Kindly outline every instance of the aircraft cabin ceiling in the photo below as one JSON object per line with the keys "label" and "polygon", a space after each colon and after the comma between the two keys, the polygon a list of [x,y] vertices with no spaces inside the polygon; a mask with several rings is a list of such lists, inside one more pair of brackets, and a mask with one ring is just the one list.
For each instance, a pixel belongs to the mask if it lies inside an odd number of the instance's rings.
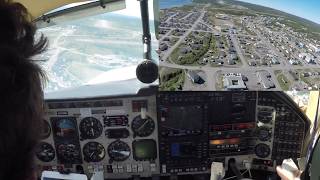
{"label": "aircraft cabin ceiling", "polygon": [[35,18],[39,17],[44,14],[50,11],[68,4],[80,2],[86,2],[82,0],[57,0],[53,1],[45,0],[17,0],[14,2],[19,2],[23,4],[28,10],[32,15]]}
{"label": "aircraft cabin ceiling", "polygon": [[[34,19],[36,19],[47,13],[60,7],[61,7],[74,3],[79,3],[79,5],[93,2],[98,2],[107,6],[108,6],[109,2],[110,4],[116,2],[122,2],[125,6],[125,1],[123,0],[99,0],[101,1],[95,0],[88,1],[82,0],[36,0],[14,0],[15,2],[19,2],[23,4],[28,10],[31,14]],[[117,10],[119,9],[115,9],[113,10]]]}

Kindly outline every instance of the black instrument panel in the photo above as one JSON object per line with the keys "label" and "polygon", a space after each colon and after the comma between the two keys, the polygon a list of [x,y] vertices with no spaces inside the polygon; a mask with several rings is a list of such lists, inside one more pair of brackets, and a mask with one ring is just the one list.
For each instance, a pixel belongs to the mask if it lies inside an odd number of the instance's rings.
{"label": "black instrument panel", "polygon": [[[282,92],[157,92],[152,95],[144,96],[138,95],[118,97],[75,100],[53,100],[47,102],[48,111],[42,140],[37,151],[38,164],[46,169],[54,167],[68,167],[72,171],[76,171],[76,167],[82,166],[85,173],[91,173],[95,167],[104,169],[106,177],[117,179],[127,178],[136,175],[141,175],[148,178],[154,174],[164,176],[173,174],[177,175],[181,174],[208,173],[212,162],[217,160],[226,164],[231,157],[240,161],[247,157],[252,164],[253,169],[259,169],[271,171],[275,171],[275,165],[280,163],[284,159],[289,157],[296,158],[301,156],[304,140],[309,128],[309,121],[290,98]],[[148,110],[146,116],[141,116],[140,111],[142,107]],[[91,109],[90,114],[86,114],[87,108]]]}
{"label": "black instrument panel", "polygon": [[166,174],[182,174],[205,173],[209,171],[212,162],[215,161],[226,163],[232,158],[238,160],[240,168],[244,157],[251,161],[254,169],[258,169],[274,171],[276,165],[281,163],[284,158],[296,158],[301,157],[302,147],[304,143],[304,138],[308,132],[309,122],[307,118],[287,95],[281,92],[162,92],[157,95],[158,124],[159,130],[160,163],[161,173]]}

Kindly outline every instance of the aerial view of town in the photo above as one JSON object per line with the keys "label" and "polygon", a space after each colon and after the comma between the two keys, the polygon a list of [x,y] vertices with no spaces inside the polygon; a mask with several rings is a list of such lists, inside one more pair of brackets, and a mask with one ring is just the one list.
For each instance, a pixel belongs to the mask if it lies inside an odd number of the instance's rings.
{"label": "aerial view of town", "polygon": [[169,91],[210,91],[255,90],[268,91],[295,90],[300,91],[320,89],[320,25],[316,23],[278,10],[234,0],[194,0],[189,4],[173,7],[161,7],[160,14],[159,36],[160,74],[160,90]]}

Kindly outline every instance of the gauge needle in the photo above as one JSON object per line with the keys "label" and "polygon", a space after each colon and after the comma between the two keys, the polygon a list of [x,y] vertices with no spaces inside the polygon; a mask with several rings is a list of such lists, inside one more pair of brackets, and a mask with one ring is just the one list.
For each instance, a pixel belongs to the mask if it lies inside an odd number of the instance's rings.
{"label": "gauge needle", "polygon": [[144,120],[146,121],[136,130],[139,131],[148,123],[148,120]]}
{"label": "gauge needle", "polygon": [[91,158],[94,154],[94,153],[93,151],[90,155]]}
{"label": "gauge needle", "polygon": [[126,151],[124,151],[112,150],[112,152],[121,154],[125,156],[129,156],[130,154],[130,152]]}
{"label": "gauge needle", "polygon": [[94,131],[92,127],[91,132],[94,137]]}

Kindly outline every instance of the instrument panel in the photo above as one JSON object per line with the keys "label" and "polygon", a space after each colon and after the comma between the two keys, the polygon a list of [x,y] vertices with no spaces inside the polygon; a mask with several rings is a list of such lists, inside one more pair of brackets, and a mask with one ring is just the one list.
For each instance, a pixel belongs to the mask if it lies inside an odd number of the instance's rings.
{"label": "instrument panel", "polygon": [[212,161],[224,162],[226,169],[230,160],[235,160],[240,170],[244,168],[244,161],[252,162],[252,168],[267,171],[275,171],[275,166],[281,163],[284,158],[297,158],[301,156],[302,147],[309,128],[309,121],[289,97],[281,92],[156,92],[148,95],[137,95],[90,99],[62,100],[55,100],[47,101],[47,114],[44,120],[42,132],[42,140],[36,151],[36,157],[40,170],[50,170],[67,171],[90,174],[96,170],[103,170],[105,178],[116,179],[130,178],[136,176],[144,177],[209,173]]}
{"label": "instrument panel", "polygon": [[[132,176],[137,175],[144,177],[148,177],[154,174],[159,174],[158,150],[157,137],[156,96],[138,97],[110,99],[74,100],[67,100],[47,102],[47,115],[44,120],[46,132],[44,134],[43,139],[36,152],[37,160],[41,170],[51,170],[91,173],[96,170],[103,170],[105,178],[128,178]],[[45,135],[51,130],[51,135]]]}

